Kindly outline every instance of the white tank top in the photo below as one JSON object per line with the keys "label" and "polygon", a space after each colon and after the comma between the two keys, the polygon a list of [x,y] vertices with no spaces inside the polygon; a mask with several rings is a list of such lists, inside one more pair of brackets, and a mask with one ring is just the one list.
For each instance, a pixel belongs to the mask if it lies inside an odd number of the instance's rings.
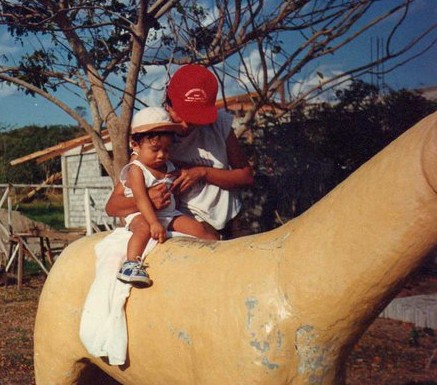
{"label": "white tank top", "polygon": [[[232,116],[224,111],[219,111],[218,118],[214,124],[196,127],[187,137],[176,137],[170,152],[172,161],[184,162],[193,165],[205,166],[223,169],[230,169],[227,154],[226,141],[231,130]],[[179,210],[186,214],[208,223],[218,230],[224,228],[227,222],[237,215],[241,208],[241,203],[238,197],[238,192],[222,189],[214,185],[203,182],[197,182],[188,192],[178,196],[179,202]]]}
{"label": "white tank top", "polygon": [[[163,183],[167,185],[169,189],[174,179],[173,177],[167,176],[161,179],[157,179],[139,160],[134,160],[122,168],[120,175],[120,181],[124,188],[124,195],[127,197],[133,197],[132,190],[126,186],[126,181],[128,172],[131,166],[134,165],[138,166],[142,171],[144,176],[145,182],[147,188]],[[171,198],[170,205],[163,209],[156,211],[156,214],[158,218],[179,216],[182,213],[176,209],[176,203],[173,194],[171,194]],[[167,169],[167,173],[170,173],[176,169],[173,163],[167,160],[166,165]]]}

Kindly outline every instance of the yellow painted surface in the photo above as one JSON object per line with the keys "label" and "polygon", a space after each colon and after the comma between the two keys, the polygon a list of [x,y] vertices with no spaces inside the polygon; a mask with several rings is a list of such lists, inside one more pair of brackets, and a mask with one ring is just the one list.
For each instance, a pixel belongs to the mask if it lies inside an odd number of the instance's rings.
{"label": "yellow painted surface", "polygon": [[35,360],[37,385],[73,384],[88,359],[125,385],[293,385],[314,384],[337,385],[342,383],[342,364],[351,346],[399,288],[403,281],[437,242],[437,114],[433,114],[410,130],[375,157],[300,217],[273,231],[230,241],[215,242],[181,239],[172,239],[154,249],[148,258],[154,285],[147,289],[133,289],[126,308],[129,334],[128,364],[123,367],[110,367],[103,360],[89,357],[80,342],[78,334],[81,310],[94,274],[94,246],[106,233],[84,238],[70,245],[55,264],[42,293],[35,327]]}

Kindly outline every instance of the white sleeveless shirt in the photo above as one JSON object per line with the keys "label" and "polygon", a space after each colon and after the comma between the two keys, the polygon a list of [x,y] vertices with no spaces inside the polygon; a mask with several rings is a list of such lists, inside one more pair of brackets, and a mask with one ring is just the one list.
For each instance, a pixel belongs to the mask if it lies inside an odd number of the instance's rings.
{"label": "white sleeveless shirt", "polygon": [[[191,165],[206,166],[221,169],[230,169],[227,154],[226,141],[232,128],[232,116],[224,111],[219,111],[218,118],[216,122],[210,125],[198,126],[187,137],[176,137],[170,152],[172,160],[187,163]],[[179,210],[188,215],[193,216],[198,220],[204,221],[208,223],[218,230],[223,229],[228,221],[235,217],[241,209],[241,204],[237,192],[223,189],[217,186],[200,181],[196,184],[187,192],[178,196],[179,202]]]}
{"label": "white sleeveless shirt", "polygon": [[[132,165],[138,166],[142,170],[147,188],[163,183],[166,185],[169,190],[174,179],[173,177],[166,176],[161,179],[157,179],[139,160],[134,160],[122,168],[120,175],[120,181],[124,188],[124,195],[127,197],[133,197],[132,189],[126,186],[127,175],[129,170]],[[176,203],[173,194],[171,194],[170,205],[156,212],[158,219],[166,228],[173,218],[174,217],[182,215],[180,211],[176,209]],[[167,173],[170,173],[176,169],[172,162],[166,161]],[[137,212],[127,216],[125,219],[128,225],[134,217],[141,213]]]}

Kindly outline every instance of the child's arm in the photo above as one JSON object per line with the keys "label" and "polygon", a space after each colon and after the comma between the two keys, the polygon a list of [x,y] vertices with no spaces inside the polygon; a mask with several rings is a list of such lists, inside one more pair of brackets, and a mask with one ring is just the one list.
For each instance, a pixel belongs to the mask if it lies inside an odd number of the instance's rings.
{"label": "child's arm", "polygon": [[139,210],[145,219],[149,224],[150,227],[151,237],[157,240],[161,243],[165,241],[166,237],[166,231],[158,219],[151,201],[148,195],[143,173],[139,167],[133,165],[129,170],[126,185],[132,189],[135,202]]}
{"label": "child's arm", "polygon": [[[105,209],[106,213],[110,216],[117,216],[124,217],[137,211],[139,211],[133,198],[128,198],[124,196],[124,188],[119,181],[115,186],[106,204]],[[155,209],[160,210],[169,206],[171,202],[170,199],[171,195],[165,184],[159,184],[147,189],[148,195]]]}

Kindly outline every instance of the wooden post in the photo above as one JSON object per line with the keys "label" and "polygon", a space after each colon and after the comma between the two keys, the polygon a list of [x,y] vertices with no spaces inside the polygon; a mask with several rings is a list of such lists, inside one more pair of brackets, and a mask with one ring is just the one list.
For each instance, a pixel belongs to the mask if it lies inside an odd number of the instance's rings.
{"label": "wooden post", "polygon": [[[9,193],[8,196],[7,200],[8,208],[8,226],[9,234],[11,234],[13,233],[12,220],[12,198]],[[10,188],[8,191],[10,192]]]}
{"label": "wooden post", "polygon": [[49,272],[48,271],[43,264],[37,257],[33,252],[24,238],[24,237],[19,236],[18,238],[20,245],[20,247],[26,250],[28,250],[27,251],[31,258],[33,258],[35,262],[39,265],[44,272],[48,275]]}
{"label": "wooden post", "polygon": [[84,208],[85,212],[86,228],[86,235],[92,235],[93,232],[92,228],[91,217],[91,213],[90,208],[91,206],[89,189],[85,187],[84,196]]}
{"label": "wooden post", "polygon": [[17,289],[20,290],[21,290],[22,286],[23,276],[23,264],[24,250],[23,246],[20,241],[19,239],[18,242],[18,257],[17,276]]}
{"label": "wooden post", "polygon": [[3,194],[1,199],[0,200],[0,208],[2,207],[4,202],[7,198],[9,194],[9,190],[10,186],[6,187],[5,192]]}

